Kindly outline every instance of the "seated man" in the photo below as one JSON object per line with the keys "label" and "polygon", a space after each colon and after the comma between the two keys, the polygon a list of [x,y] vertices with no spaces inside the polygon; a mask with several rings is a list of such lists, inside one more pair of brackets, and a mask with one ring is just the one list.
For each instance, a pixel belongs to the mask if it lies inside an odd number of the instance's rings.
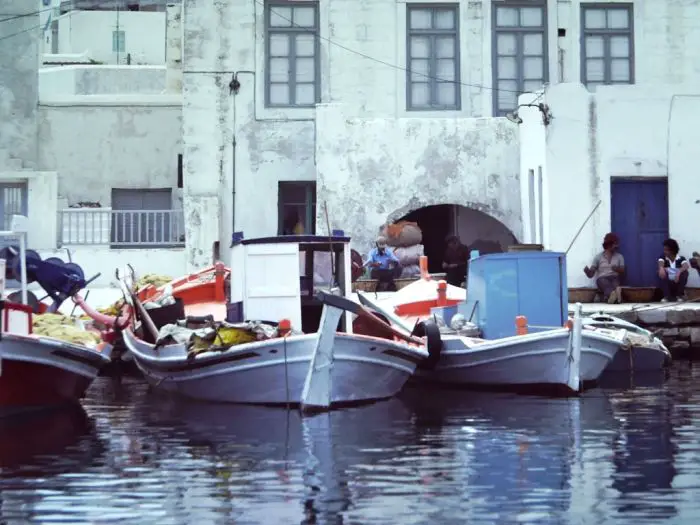
{"label": "seated man", "polygon": [[364,263],[364,267],[369,266],[371,270],[370,277],[378,281],[376,291],[396,291],[396,285],[394,281],[394,277],[398,270],[400,273],[400,262],[391,249],[386,244],[386,239],[381,236],[376,239],[376,247],[370,251],[367,261]]}
{"label": "seated man", "polygon": [[620,279],[624,272],[625,263],[624,258],[618,251],[619,245],[619,239],[617,235],[613,233],[608,233],[604,238],[602,246],[604,251],[594,257],[591,267],[586,266],[583,271],[589,279],[597,276],[596,285],[603,297],[603,301],[608,303],[613,304],[621,300],[619,289],[621,283]]}
{"label": "seated man", "polygon": [[665,295],[661,302],[673,302],[679,300],[685,300],[685,289],[688,280],[690,264],[686,258],[679,254],[679,246],[676,240],[669,238],[664,241],[663,246],[663,253],[659,258],[657,262],[658,268],[658,276],[660,280],[660,287]]}

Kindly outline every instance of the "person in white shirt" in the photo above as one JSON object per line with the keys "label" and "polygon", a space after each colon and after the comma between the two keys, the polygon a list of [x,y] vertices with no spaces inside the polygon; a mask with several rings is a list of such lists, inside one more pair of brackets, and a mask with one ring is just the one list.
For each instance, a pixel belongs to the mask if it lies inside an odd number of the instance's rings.
{"label": "person in white shirt", "polygon": [[690,264],[686,258],[679,254],[680,248],[676,240],[669,238],[664,241],[663,246],[663,253],[657,260],[659,283],[664,295],[662,302],[672,302],[685,300],[685,288],[687,284],[689,274]]}

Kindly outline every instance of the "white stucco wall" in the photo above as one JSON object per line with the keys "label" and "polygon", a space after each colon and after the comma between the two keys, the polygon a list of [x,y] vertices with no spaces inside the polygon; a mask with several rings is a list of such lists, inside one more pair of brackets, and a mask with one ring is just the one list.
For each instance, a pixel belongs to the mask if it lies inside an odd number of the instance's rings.
{"label": "white stucco wall", "polygon": [[[319,180],[318,204],[326,200],[333,223],[357,237],[357,245],[366,243],[390,214],[406,213],[421,203],[470,204],[493,212],[519,236],[521,232],[518,174],[517,128],[504,120],[468,122],[468,117],[490,114],[491,91],[480,86],[490,74],[490,53],[483,40],[490,30],[490,3],[460,2],[460,24],[464,35],[461,45],[462,110],[408,114],[405,110],[405,4],[368,1],[349,3],[322,2],[320,13],[322,96],[323,103],[341,102],[343,116],[354,120],[355,130],[329,115],[327,109],[269,109],[264,106],[264,7],[251,0],[211,4],[185,1],[184,80],[183,128],[185,148],[186,194],[195,227],[188,231],[188,259],[194,267],[209,264],[211,247],[216,240],[227,243],[234,228],[249,237],[277,234],[277,182],[288,180]],[[348,140],[358,149],[355,166],[337,166],[342,159],[333,157],[333,149]],[[200,203],[202,199],[218,204],[220,219]],[[228,86],[235,72],[241,87],[233,96]],[[363,173],[373,188],[361,188],[354,175]],[[388,149],[382,165],[373,163],[373,153]],[[326,42],[328,38],[357,52],[352,53]],[[379,170],[375,176],[366,175],[375,167]],[[377,60],[362,58],[360,52]],[[366,206],[366,214],[356,206]]]}
{"label": "white stucco wall", "polygon": [[118,66],[102,65],[69,65],[57,67],[46,67],[39,70],[39,95],[40,101],[50,101],[54,98],[70,95],[143,94],[160,94],[165,90],[166,66],[130,66],[122,65]]}
{"label": "white stucco wall", "polygon": [[[324,105],[317,107],[316,159],[318,204],[327,203],[331,227],[345,230],[353,239],[353,245],[363,253],[367,251],[382,224],[422,207],[437,204],[456,204],[482,211],[499,220],[519,238],[522,229],[521,222],[518,152],[518,127],[506,119],[374,118],[346,118],[340,105]],[[320,221],[318,230],[326,232],[325,221]]]}
{"label": "white stucco wall", "polygon": [[98,201],[105,207],[111,203],[111,188],[174,188],[177,184],[177,156],[181,151],[181,98],[175,95],[163,96],[94,95],[90,96],[69,96],[42,101],[39,111],[41,120],[39,129],[41,148],[40,152],[42,166],[52,166],[59,174],[58,189],[59,197],[66,199],[68,205],[81,201]]}
{"label": "white stucco wall", "polygon": [[[165,64],[165,28],[166,18],[164,12],[98,11],[84,11],[76,10],[61,16],[58,20],[59,53],[81,53],[87,51],[91,59],[106,64],[127,64],[127,54],[131,54],[131,64]],[[113,31],[118,29],[125,32],[124,51],[119,53],[113,51]],[[46,31],[44,52],[51,52],[51,29]]]}
{"label": "white stucco wall", "polygon": [[[700,114],[700,94],[691,94],[698,89],[692,86],[605,86],[592,95],[581,84],[559,84],[547,90],[546,99],[555,118],[547,128],[545,149],[530,147],[533,135],[539,132],[534,126],[540,117],[539,111],[520,113],[525,122],[521,125],[523,169],[538,163],[546,167],[546,189],[551,197],[545,209],[545,246],[550,249],[565,251],[583,222],[600,199],[601,204],[568,253],[569,286],[585,286],[591,283],[580,271],[600,249],[602,238],[611,228],[610,177],[668,177],[669,223],[670,235],[678,241],[685,256],[700,248],[700,235],[696,227],[700,214],[700,199],[693,190],[697,176],[696,143],[696,115]],[[691,272],[690,285],[697,286],[700,282],[696,272]]]}
{"label": "white stucco wall", "polygon": [[[634,26],[635,82],[639,85],[693,84],[700,81],[700,71],[696,66],[700,53],[700,2],[685,0],[608,0],[603,4],[632,3],[634,7]],[[581,25],[580,6],[586,0],[570,0],[566,2],[548,0],[548,9],[550,21],[549,41],[550,69],[550,81],[559,81],[558,49],[563,49],[563,81],[568,82],[580,82],[581,75],[580,29]],[[558,28],[566,30],[566,37],[557,37]]]}

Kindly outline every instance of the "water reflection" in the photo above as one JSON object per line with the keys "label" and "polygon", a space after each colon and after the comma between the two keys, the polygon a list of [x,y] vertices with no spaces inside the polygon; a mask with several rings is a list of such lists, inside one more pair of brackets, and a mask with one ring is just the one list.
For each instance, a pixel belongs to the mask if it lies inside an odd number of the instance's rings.
{"label": "water reflection", "polygon": [[[64,475],[76,475],[87,470],[99,460],[105,449],[97,435],[94,423],[79,404],[54,410],[37,412],[0,419],[0,523],[8,523],[15,519],[24,524],[34,513],[34,503],[42,499],[38,489],[49,479]],[[81,495],[74,492],[71,497],[77,498]],[[50,486],[46,485],[44,490],[50,493]]]}
{"label": "water reflection", "polygon": [[[612,476],[612,487],[619,492],[619,503],[617,511],[631,517],[635,515],[641,518],[668,519],[677,515],[677,509],[673,499],[674,492],[672,484],[677,472],[675,465],[675,457],[678,452],[674,425],[679,423],[675,408],[676,402],[671,392],[660,388],[653,378],[636,376],[631,380],[638,385],[623,392],[614,392],[610,394],[613,411],[618,421],[618,429],[613,449],[613,462],[615,470]],[[657,495],[665,495],[662,500]]]}
{"label": "water reflection", "polygon": [[[16,480],[27,477],[73,471],[77,468],[90,464],[104,449],[100,447],[96,435],[94,424],[80,405],[73,405],[54,410],[37,412],[0,419],[0,479],[12,478]],[[59,462],[57,456],[62,457]]]}
{"label": "water reflection", "polygon": [[[412,398],[418,422],[425,418],[434,436],[445,435],[445,429],[452,428],[450,448],[459,456],[461,483],[465,491],[463,506],[453,517],[473,511],[477,501],[475,519],[482,516],[486,506],[488,517],[498,523],[525,522],[568,523],[574,496],[593,509],[593,496],[575,483],[585,469],[583,449],[590,455],[610,448],[612,436],[607,430],[615,423],[607,396],[593,394],[581,398],[553,399],[505,394],[456,391],[441,391],[440,397],[428,398],[419,391],[407,391],[404,395]],[[436,426],[441,418],[443,429]],[[589,439],[592,435],[596,436],[595,443]]]}
{"label": "water reflection", "polygon": [[613,524],[687,520],[696,517],[700,507],[693,497],[680,498],[678,480],[692,491],[700,487],[700,465],[697,461],[698,378],[680,368],[665,383],[637,376],[632,383],[590,391],[578,399],[555,399],[458,390],[407,390],[397,399],[360,408],[302,419],[297,411],[187,402],[151,393],[142,382],[100,379],[85,401],[86,410],[48,414],[0,430],[0,523],[59,520],[70,523],[110,522],[171,524],[191,523],[224,524],[425,524],[440,523]]}

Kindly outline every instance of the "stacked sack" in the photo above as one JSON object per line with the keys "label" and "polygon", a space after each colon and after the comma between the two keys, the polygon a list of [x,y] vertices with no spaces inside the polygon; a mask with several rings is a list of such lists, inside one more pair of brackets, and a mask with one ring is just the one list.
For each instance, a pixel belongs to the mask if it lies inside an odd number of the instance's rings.
{"label": "stacked sack", "polygon": [[400,261],[402,269],[401,278],[411,278],[420,276],[419,258],[424,254],[424,248],[422,244],[422,232],[417,223],[408,221],[400,221],[393,224],[383,226],[381,230],[381,235],[386,238],[388,246],[392,247],[394,253]]}

